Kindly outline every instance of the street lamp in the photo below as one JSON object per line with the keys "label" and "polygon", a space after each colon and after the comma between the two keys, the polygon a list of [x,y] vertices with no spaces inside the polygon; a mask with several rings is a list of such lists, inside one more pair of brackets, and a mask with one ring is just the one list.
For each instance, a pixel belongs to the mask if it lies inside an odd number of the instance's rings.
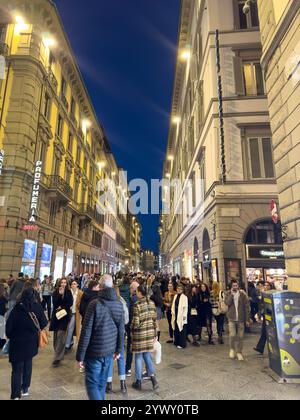
{"label": "street lamp", "polygon": [[29,29],[29,25],[25,23],[24,19],[20,16],[19,15],[15,17],[16,24],[15,29],[17,33],[20,33],[21,31],[25,31]]}

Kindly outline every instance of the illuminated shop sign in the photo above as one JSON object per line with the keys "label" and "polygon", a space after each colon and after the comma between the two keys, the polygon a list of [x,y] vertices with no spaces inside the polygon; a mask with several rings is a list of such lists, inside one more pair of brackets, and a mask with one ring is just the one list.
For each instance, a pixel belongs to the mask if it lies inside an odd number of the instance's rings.
{"label": "illuminated shop sign", "polygon": [[0,175],[2,175],[3,164],[4,158],[4,150],[0,149]]}
{"label": "illuminated shop sign", "polygon": [[247,246],[247,255],[248,259],[252,260],[256,259],[265,260],[284,260],[284,252],[283,247],[279,245],[277,247],[276,245],[271,247],[263,246]]}
{"label": "illuminated shop sign", "polygon": [[32,223],[36,223],[38,215],[37,208],[38,210],[38,199],[40,191],[40,184],[42,167],[42,163],[41,161],[37,161],[35,166],[35,170],[34,177],[32,194],[31,198],[30,211],[30,215],[29,222]]}

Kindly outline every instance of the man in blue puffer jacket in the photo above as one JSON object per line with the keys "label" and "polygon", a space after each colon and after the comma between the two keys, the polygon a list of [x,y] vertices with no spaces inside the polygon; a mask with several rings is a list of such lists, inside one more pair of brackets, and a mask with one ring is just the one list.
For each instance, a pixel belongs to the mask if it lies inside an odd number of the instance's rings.
{"label": "man in blue puffer jacket", "polygon": [[85,316],[80,339],[78,346],[76,358],[81,369],[85,366],[87,392],[90,400],[105,400],[105,392],[109,369],[112,359],[118,359],[124,346],[124,316],[123,305],[118,298],[113,286],[113,278],[109,275],[104,275],[100,281],[100,289],[98,299],[92,301],[89,305]]}

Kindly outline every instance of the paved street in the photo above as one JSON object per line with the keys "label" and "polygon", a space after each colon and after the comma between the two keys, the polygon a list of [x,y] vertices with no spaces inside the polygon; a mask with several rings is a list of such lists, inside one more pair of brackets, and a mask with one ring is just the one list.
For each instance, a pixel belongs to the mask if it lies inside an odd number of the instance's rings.
{"label": "paved street", "polygon": [[[248,359],[244,364],[228,360],[228,349],[227,345],[223,347],[217,345],[213,348],[203,344],[200,348],[195,348],[190,345],[186,350],[180,351],[171,345],[163,344],[163,361],[158,370],[158,377],[160,385],[159,392],[153,393],[149,382],[144,383],[143,392],[139,393],[131,389],[132,377],[128,382],[128,399],[155,400],[190,400],[215,399],[219,400],[238,399],[288,400],[293,399],[300,400],[300,385],[278,385],[267,373],[268,361],[267,357],[262,358],[254,353],[252,349],[256,343],[257,337],[254,333],[246,337],[245,353]],[[61,368],[55,370],[51,367],[52,351],[50,347],[42,352],[35,360],[30,400],[83,400],[87,398],[84,388],[84,377],[78,371],[74,358],[74,353],[67,356]],[[7,359],[0,358],[0,400],[10,399],[10,369]],[[117,376],[115,375],[114,387],[116,392],[108,398],[113,400],[126,399],[119,393]],[[162,343],[166,341],[168,335],[164,332],[162,336]],[[166,331],[166,324],[163,329]]]}

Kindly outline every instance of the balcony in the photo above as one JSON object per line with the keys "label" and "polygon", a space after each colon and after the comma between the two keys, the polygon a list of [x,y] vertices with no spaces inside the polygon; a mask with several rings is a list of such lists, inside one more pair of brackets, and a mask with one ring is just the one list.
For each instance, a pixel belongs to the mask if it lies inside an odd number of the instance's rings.
{"label": "balcony", "polygon": [[48,67],[47,74],[48,72],[48,80],[49,82],[52,86],[55,92],[57,92],[58,84],[57,80],[51,68],[52,67]]}
{"label": "balcony", "polygon": [[0,55],[4,56],[4,57],[8,56],[9,51],[9,47],[6,43],[0,42]]}
{"label": "balcony", "polygon": [[82,204],[80,208],[80,212],[82,215],[83,216],[79,218],[82,220],[85,220],[89,222],[91,222],[95,217],[95,213],[94,209],[87,204]]}
{"label": "balcony", "polygon": [[73,194],[73,190],[64,179],[59,176],[55,175],[56,176],[48,176],[48,192],[50,196],[53,200],[57,200],[62,203],[66,204],[72,201]]}
{"label": "balcony", "polygon": [[68,112],[69,106],[69,105],[65,95],[62,91],[60,94],[60,98],[63,105]]}

